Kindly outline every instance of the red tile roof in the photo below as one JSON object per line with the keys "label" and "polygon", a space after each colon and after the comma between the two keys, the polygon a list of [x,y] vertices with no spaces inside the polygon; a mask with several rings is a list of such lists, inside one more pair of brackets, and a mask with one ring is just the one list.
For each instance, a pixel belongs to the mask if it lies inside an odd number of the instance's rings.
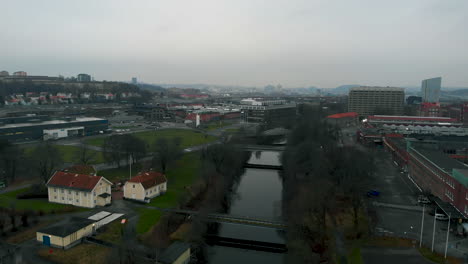
{"label": "red tile roof", "polygon": [[90,191],[92,191],[96,185],[102,177],[101,176],[97,176],[81,174],[72,173],[57,171],[50,179],[47,184],[47,186],[76,189]]}
{"label": "red tile roof", "polygon": [[139,183],[141,183],[145,189],[147,189],[165,182],[167,182],[165,175],[159,172],[150,171],[148,172],[141,172],[137,175],[130,179],[128,182]]}

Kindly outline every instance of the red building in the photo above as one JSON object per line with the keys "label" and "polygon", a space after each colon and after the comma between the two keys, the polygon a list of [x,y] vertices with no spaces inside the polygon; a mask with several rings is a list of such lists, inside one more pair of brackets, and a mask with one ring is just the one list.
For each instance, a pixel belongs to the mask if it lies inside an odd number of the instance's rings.
{"label": "red building", "polygon": [[420,114],[421,116],[432,117],[436,117],[440,116],[441,110],[440,103],[435,103],[425,102],[420,104]]}
{"label": "red building", "polygon": [[441,152],[422,148],[418,148],[409,146],[408,150],[409,154],[408,164],[409,176],[422,190],[429,192],[435,196],[435,201],[439,207],[454,218],[466,218],[468,215],[468,171],[466,166],[462,163]]}
{"label": "red building", "polygon": [[392,158],[395,163],[404,171],[408,171],[408,165],[409,155],[407,151],[407,144],[405,139],[400,137],[389,137],[387,136],[389,135],[385,136],[383,140],[385,148],[392,154]]}
{"label": "red building", "polygon": [[358,121],[358,113],[354,112],[348,112],[344,113],[340,113],[327,116],[327,121],[333,124],[337,125],[346,126],[353,125],[357,125]]}

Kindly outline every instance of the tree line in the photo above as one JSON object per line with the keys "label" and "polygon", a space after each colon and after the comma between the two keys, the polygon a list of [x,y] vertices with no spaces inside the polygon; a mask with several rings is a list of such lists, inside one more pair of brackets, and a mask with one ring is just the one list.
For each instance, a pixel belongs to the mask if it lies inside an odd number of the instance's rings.
{"label": "tree line", "polygon": [[[288,262],[293,263],[318,263],[322,261],[331,259],[335,242],[334,237],[340,236],[344,233],[350,237],[360,237],[364,231],[360,229],[360,217],[363,213],[363,199],[374,171],[374,163],[372,158],[369,154],[354,147],[341,147],[337,143],[341,134],[339,128],[328,123],[324,118],[325,114],[319,107],[303,105],[299,108],[299,116],[295,126],[288,137],[288,143],[282,158],[284,169],[283,176],[283,213],[287,218],[288,225],[287,240],[289,250]],[[346,230],[345,225],[342,221],[347,215],[351,216],[353,224],[351,234]]]}

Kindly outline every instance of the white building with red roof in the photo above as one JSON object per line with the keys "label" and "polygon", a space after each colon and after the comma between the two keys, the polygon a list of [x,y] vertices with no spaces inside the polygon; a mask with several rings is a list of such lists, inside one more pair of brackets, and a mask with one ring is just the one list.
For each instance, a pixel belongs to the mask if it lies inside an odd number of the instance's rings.
{"label": "white building with red roof", "polygon": [[145,202],[149,202],[150,199],[160,195],[166,192],[167,188],[167,180],[164,174],[159,172],[151,171],[146,172],[141,172],[135,176],[125,183],[124,188],[124,198],[128,199],[137,200]]}
{"label": "white building with red roof", "polygon": [[74,205],[82,207],[93,208],[96,206],[104,206],[111,203],[111,189],[112,183],[103,177],[87,174],[83,174],[61,171],[56,171],[46,184],[48,190],[48,196],[49,202]]}

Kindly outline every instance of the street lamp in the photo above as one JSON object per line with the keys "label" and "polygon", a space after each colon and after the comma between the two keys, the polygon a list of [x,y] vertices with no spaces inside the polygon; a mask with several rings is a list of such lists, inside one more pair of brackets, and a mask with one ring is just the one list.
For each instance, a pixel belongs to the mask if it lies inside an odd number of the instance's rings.
{"label": "street lamp", "polygon": [[445,250],[444,258],[447,258],[447,256],[448,242],[450,227],[451,213],[449,213],[449,217],[447,229],[446,241],[446,245]]}

